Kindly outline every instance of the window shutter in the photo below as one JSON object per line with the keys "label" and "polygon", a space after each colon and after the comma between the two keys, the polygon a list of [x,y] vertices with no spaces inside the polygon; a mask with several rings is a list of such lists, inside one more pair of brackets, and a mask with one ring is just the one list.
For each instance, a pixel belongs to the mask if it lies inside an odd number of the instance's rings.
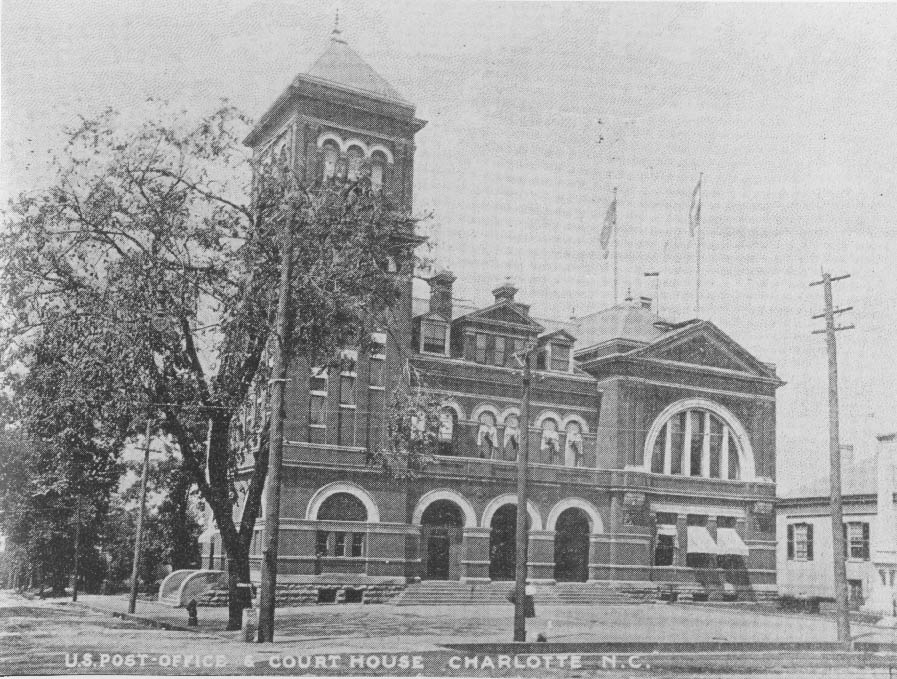
{"label": "window shutter", "polygon": [[850,558],[851,553],[850,544],[850,538],[848,528],[848,524],[844,523],[843,526],[843,537],[844,553],[845,559]]}
{"label": "window shutter", "polygon": [[812,562],[813,558],[813,524],[807,524],[807,560]]}
{"label": "window shutter", "polygon": [[870,527],[868,523],[862,523],[863,547],[863,551],[862,558],[865,560],[869,560],[870,556]]}
{"label": "window shutter", "polygon": [[787,527],[787,560],[793,560],[795,551],[794,538],[794,525],[790,523]]}

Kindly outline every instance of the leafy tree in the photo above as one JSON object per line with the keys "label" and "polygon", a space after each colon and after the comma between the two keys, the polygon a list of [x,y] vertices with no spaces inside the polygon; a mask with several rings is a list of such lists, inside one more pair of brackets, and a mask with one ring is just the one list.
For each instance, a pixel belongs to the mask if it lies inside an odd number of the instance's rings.
{"label": "leafy tree", "polygon": [[[178,446],[181,464],[213,512],[228,559],[231,600],[229,628],[238,628],[243,616],[235,585],[249,580],[248,552],[267,466],[264,424],[258,454],[235,443],[236,415],[253,387],[267,382],[269,367],[264,358],[274,320],[281,235],[293,240],[289,350],[312,365],[320,365],[346,346],[365,346],[371,330],[389,323],[389,311],[401,292],[402,279],[388,272],[387,261],[412,262],[414,220],[372,189],[368,181],[303,185],[290,168],[253,160],[240,142],[249,128],[244,117],[227,105],[197,122],[181,116],[162,115],[129,130],[113,111],[80,122],[54,160],[55,178],[49,188],[20,196],[10,207],[0,242],[0,294],[10,312],[3,323],[9,343],[5,364],[33,371],[39,359],[40,340],[49,334],[63,338],[65,363],[80,382],[71,397],[92,422],[102,422],[102,436],[121,430],[134,436],[149,418],[156,432],[171,436]],[[234,521],[235,473],[239,466],[251,469],[244,512]],[[59,416],[59,403],[34,400],[35,418],[50,420]]]}

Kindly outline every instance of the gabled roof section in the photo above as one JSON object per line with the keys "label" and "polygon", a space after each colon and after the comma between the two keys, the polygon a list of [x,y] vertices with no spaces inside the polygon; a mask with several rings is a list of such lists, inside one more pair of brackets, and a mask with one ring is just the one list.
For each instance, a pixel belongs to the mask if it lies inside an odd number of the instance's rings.
{"label": "gabled roof section", "polygon": [[567,340],[571,343],[575,342],[576,338],[564,328],[560,328],[540,336],[540,341],[549,341],[555,339]]}
{"label": "gabled roof section", "polygon": [[307,72],[306,76],[355,91],[362,92],[370,96],[406,106],[412,105],[400,95],[397,90],[358,55],[340,36],[337,29],[331,39],[331,44]]}
{"label": "gabled roof section", "polygon": [[509,300],[503,300],[486,308],[469,313],[459,317],[455,321],[461,323],[508,326],[534,333],[541,333],[545,328],[532,319],[521,307],[525,306]]}
{"label": "gabled roof section", "polygon": [[757,359],[711,322],[705,320],[688,324],[666,333],[649,345],[636,349],[627,355],[630,357],[706,367],[745,374],[783,384],[773,368]]}
{"label": "gabled roof section", "polygon": [[415,321],[419,319],[428,320],[433,320],[442,322],[447,323],[451,323],[450,319],[446,319],[443,315],[436,312],[427,311],[413,317]]}

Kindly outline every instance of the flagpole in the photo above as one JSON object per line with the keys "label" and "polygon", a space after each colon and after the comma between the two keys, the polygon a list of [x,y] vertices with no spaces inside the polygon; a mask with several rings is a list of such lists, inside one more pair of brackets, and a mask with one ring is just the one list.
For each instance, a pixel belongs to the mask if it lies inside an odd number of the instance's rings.
{"label": "flagpole", "polygon": [[614,187],[614,196],[613,200],[614,208],[613,248],[614,252],[614,304],[618,304],[618,241],[619,219],[619,206],[617,202],[617,187]]}
{"label": "flagpole", "polygon": [[698,188],[698,211],[695,224],[696,236],[696,289],[695,316],[699,318],[700,312],[700,293],[701,271],[701,235],[700,212],[700,202],[702,198],[701,194],[702,190],[702,181],[703,173],[701,172],[699,176]]}

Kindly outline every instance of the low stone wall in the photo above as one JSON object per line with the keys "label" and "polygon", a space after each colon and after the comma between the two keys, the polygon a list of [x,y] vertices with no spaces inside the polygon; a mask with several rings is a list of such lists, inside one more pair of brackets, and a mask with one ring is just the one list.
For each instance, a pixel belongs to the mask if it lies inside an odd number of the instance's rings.
{"label": "low stone wall", "polygon": [[[277,606],[294,606],[315,605],[321,603],[353,603],[375,604],[386,603],[398,596],[407,585],[395,583],[364,583],[322,582],[313,583],[279,583],[277,587],[276,602]],[[203,607],[222,607],[228,605],[228,589],[212,589],[197,598],[197,605]]]}

